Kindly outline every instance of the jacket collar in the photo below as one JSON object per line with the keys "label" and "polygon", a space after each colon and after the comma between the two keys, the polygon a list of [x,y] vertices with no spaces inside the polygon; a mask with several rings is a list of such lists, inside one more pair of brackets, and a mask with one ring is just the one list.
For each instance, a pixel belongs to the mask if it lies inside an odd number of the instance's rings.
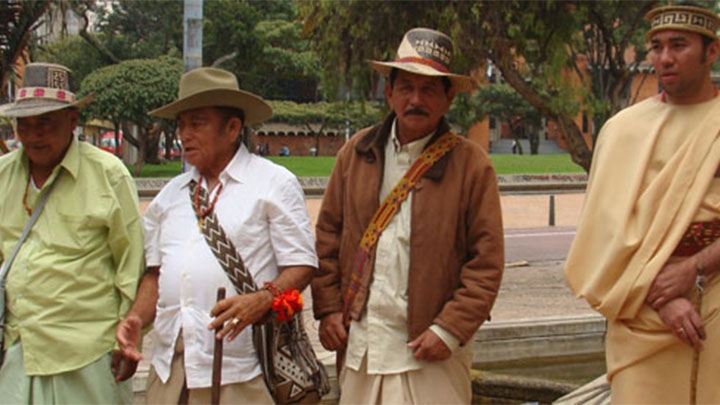
{"label": "jacket collar", "polygon": [[[355,147],[357,153],[365,158],[368,163],[374,163],[377,159],[384,163],[384,148],[389,139],[390,134],[393,122],[397,116],[394,112],[390,112],[381,123],[358,135],[360,138]],[[451,154],[447,153],[442,157],[429,169],[425,173],[423,177],[435,180],[439,180],[443,175]],[[439,123],[434,134],[425,147],[427,148],[443,135],[451,130],[444,116]]]}

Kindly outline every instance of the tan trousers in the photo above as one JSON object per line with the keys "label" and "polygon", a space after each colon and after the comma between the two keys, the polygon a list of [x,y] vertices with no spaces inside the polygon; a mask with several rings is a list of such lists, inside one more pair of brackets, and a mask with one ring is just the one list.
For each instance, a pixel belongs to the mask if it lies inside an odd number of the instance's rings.
{"label": "tan trousers", "polygon": [[340,377],[340,404],[470,404],[472,397],[470,371],[472,355],[468,356],[456,354],[447,360],[439,362],[428,362],[422,369],[396,374],[380,375],[367,373],[367,355],[363,358],[359,372],[354,370],[344,367]]}
{"label": "tan trousers", "polygon": [[[148,378],[146,400],[146,404],[209,404],[211,400],[211,388],[194,389],[188,390],[186,383],[183,357],[184,347],[182,335],[180,335],[175,346],[175,352],[172,359],[170,376],[167,382],[163,383],[157,375],[153,367],[151,367]],[[261,375],[247,382],[222,385],[220,392],[220,404],[275,404],[265,384]]]}

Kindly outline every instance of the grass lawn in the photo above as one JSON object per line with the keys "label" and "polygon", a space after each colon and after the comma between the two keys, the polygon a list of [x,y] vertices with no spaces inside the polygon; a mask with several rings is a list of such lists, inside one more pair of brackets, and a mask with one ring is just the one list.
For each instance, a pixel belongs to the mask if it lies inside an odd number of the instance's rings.
{"label": "grass lawn", "polygon": [[545,174],[568,173],[583,173],[584,171],[580,166],[572,162],[569,154],[547,154],[543,155],[489,155],[498,174]]}
{"label": "grass lawn", "polygon": [[[550,154],[546,155],[490,155],[498,174],[541,174],[564,173],[582,173],[583,169],[572,162],[568,154]],[[336,158],[328,156],[312,157],[306,156],[292,156],[288,157],[270,156],[270,160],[286,167],[298,177],[326,177],[330,174]],[[161,165],[144,165],[140,177],[173,177],[181,172],[181,162],[174,161]]]}

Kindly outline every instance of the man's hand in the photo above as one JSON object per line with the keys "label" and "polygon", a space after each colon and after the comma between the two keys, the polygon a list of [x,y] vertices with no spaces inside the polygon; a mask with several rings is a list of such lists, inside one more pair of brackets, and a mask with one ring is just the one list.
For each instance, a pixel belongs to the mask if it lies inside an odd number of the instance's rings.
{"label": "man's hand", "polygon": [[414,350],[414,358],[419,361],[423,360],[428,361],[439,361],[448,359],[452,353],[448,347],[432,330],[428,329],[417,338],[406,345],[410,348]]}
{"label": "man's hand", "polygon": [[273,295],[266,290],[262,290],[249,294],[238,295],[219,301],[211,311],[210,315],[216,318],[206,327],[210,330],[214,330],[219,326],[224,325],[223,329],[216,336],[217,339],[222,339],[227,336],[229,341],[235,339],[244,328],[255,323],[265,316],[272,306]]}
{"label": "man's hand", "polygon": [[685,298],[677,298],[664,305],[658,312],[661,320],[677,337],[697,351],[701,351],[703,348],[702,341],[706,339],[706,336],[703,323],[699,315],[695,310],[691,302]]}
{"label": "man's hand", "polygon": [[681,261],[667,264],[661,270],[655,278],[648,292],[646,299],[646,303],[656,310],[662,307],[671,300],[680,297],[684,295],[693,288],[697,274],[694,260],[697,259],[691,257]]}
{"label": "man's hand", "polygon": [[111,370],[117,382],[125,381],[133,376],[137,368],[138,361],[124,356],[120,350],[114,350],[112,353]]}
{"label": "man's hand", "polygon": [[123,357],[136,362],[142,360],[142,354],[137,350],[142,336],[142,321],[138,316],[132,315],[128,315],[125,319],[120,322],[116,328],[116,339],[119,345],[121,354]]}
{"label": "man's hand", "polygon": [[331,351],[336,351],[346,347],[348,339],[348,334],[343,322],[343,316],[341,312],[337,312],[325,316],[321,319],[319,329],[319,339],[324,348]]}

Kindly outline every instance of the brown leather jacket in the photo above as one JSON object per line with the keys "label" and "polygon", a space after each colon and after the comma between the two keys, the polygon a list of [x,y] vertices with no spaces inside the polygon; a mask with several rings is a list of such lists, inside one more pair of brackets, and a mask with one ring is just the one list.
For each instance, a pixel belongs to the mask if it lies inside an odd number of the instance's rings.
{"label": "brown leather jacket", "polygon": [[[408,294],[408,334],[412,341],[434,323],[456,336],[463,344],[469,341],[483,322],[488,318],[500,285],[504,263],[503,229],[496,175],[487,155],[479,146],[464,140],[432,166],[418,182],[413,191]],[[314,317],[320,319],[329,314],[342,311],[342,301],[346,294],[356,252],[363,234],[378,206],[384,157],[384,150],[395,115],[391,113],[382,124],[359,131],[338,153],[336,163],[325,193],[316,229],[317,247],[320,264],[312,282]],[[366,303],[372,270],[363,273],[361,287],[351,309],[352,318],[358,320]],[[442,119],[429,145],[449,130],[448,124]],[[375,264],[371,263],[367,268],[373,269]]]}

